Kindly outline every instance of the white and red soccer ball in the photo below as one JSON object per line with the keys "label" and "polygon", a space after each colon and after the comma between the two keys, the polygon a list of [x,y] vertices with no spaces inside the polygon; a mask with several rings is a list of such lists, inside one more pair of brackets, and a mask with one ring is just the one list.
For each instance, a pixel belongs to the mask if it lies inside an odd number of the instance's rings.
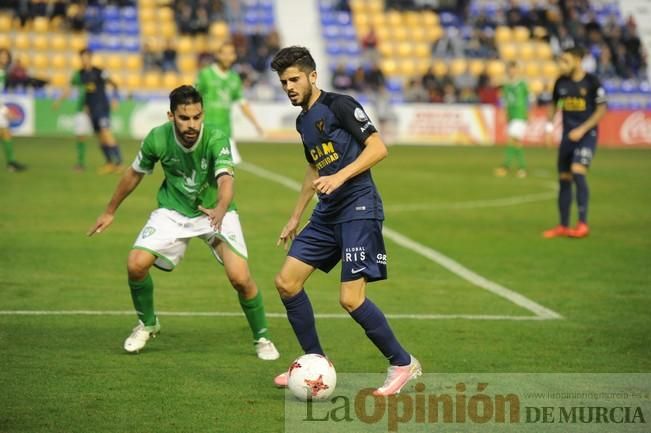
{"label": "white and red soccer ball", "polygon": [[290,366],[288,372],[288,387],[295,397],[302,401],[311,400],[325,400],[333,393],[336,386],[336,372],[334,366],[326,357],[316,354],[306,354],[296,359]]}

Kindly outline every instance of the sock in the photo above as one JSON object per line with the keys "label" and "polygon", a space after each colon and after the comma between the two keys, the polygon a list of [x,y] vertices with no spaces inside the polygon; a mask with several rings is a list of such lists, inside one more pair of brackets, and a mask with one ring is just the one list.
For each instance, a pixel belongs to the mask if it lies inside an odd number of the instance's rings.
{"label": "sock", "polygon": [[587,183],[586,177],[582,174],[574,173],[573,176],[576,187],[576,195],[578,211],[578,218],[580,222],[587,223],[587,217],[589,197],[589,189]]}
{"label": "sock", "polygon": [[77,153],[77,165],[81,167],[85,167],[85,161],[86,147],[85,142],[81,141],[78,141],[76,145]]}
{"label": "sock", "polygon": [[524,149],[521,147],[514,147],[514,151],[515,155],[518,165],[519,169],[524,170],[526,169],[526,165],[524,157]]}
{"label": "sock", "polygon": [[109,146],[102,144],[101,147],[101,149],[104,155],[106,162],[106,164],[111,164],[112,162],[111,149]]}
{"label": "sock", "polygon": [[4,152],[7,164],[8,163],[12,162],[15,160],[12,141],[8,139],[3,139],[2,142]]}
{"label": "sock", "polygon": [[248,300],[244,299],[240,293],[239,298],[239,302],[248,322],[253,335],[253,339],[257,340],[260,338],[269,338],[268,327],[263,303],[261,293],[258,291],[257,295],[253,298]]}
{"label": "sock", "polygon": [[122,163],[122,159],[120,149],[118,145],[117,144],[113,146],[108,146],[107,145],[108,149],[107,151],[110,162],[116,165],[120,165]]}
{"label": "sock", "polygon": [[513,145],[512,144],[508,144],[506,149],[505,152],[505,158],[503,164],[504,167],[508,169],[511,165],[511,161],[513,157],[515,149]]}
{"label": "sock", "polygon": [[566,227],[569,227],[570,209],[572,198],[572,185],[571,181],[565,180],[560,180],[559,185],[558,204],[560,216],[560,224]]}
{"label": "sock", "polygon": [[398,366],[408,365],[411,361],[409,353],[405,351],[396,338],[391,329],[383,313],[372,301],[367,298],[358,308],[350,313],[352,317],[357,323],[361,325],[368,337],[389,361],[391,365]]}
{"label": "sock", "polygon": [[301,347],[306,354],[319,354],[325,356],[324,352],[319,341],[316,329],[313,310],[309,299],[304,289],[290,299],[281,299],[287,311],[287,316]]}
{"label": "sock", "polygon": [[139,318],[146,326],[151,326],[156,324],[156,316],[154,311],[153,292],[153,281],[149,272],[143,281],[137,281],[129,280],[128,283],[131,290],[131,295],[134,307]]}

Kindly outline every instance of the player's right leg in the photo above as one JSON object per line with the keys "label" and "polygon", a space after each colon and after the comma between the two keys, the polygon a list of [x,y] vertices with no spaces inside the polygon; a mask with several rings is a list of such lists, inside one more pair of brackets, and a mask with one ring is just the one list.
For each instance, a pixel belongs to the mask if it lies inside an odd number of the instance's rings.
{"label": "player's right leg", "polygon": [[76,140],[76,163],[73,168],[74,170],[79,171],[85,170],[86,164],[86,146],[87,136],[92,133],[92,127],[90,123],[90,119],[85,111],[79,111],[75,116],[74,125],[74,129]]}
{"label": "player's right leg", "polygon": [[[7,170],[11,172],[21,172],[27,169],[25,165],[17,161],[14,156],[12,137],[9,128],[9,120],[7,115],[0,113],[0,138],[2,142],[2,145],[5,156],[7,166]],[[6,107],[0,107],[1,109]]]}
{"label": "player's right leg", "polygon": [[556,226],[543,232],[543,237],[548,239],[559,237],[567,237],[570,232],[569,226],[570,210],[572,199],[572,185],[573,177],[571,171],[572,160],[574,149],[570,142],[563,140],[560,144],[557,163],[559,175],[559,189],[557,202],[559,213],[559,224]]}
{"label": "player's right leg", "polygon": [[155,255],[147,251],[139,249],[132,249],[129,255],[127,264],[128,276],[128,282],[134,307],[139,319],[138,324],[124,342],[124,348],[127,352],[134,353],[138,352],[143,348],[151,337],[155,337],[160,330],[160,325],[154,311],[153,290],[153,281],[149,272],[150,268],[155,262],[157,258]]}

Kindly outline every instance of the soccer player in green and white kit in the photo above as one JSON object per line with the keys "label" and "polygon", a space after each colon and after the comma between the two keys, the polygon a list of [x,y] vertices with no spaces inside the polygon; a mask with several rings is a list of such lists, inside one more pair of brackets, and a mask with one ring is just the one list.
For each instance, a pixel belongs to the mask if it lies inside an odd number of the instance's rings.
{"label": "soccer player in green and white kit", "polygon": [[171,272],[181,260],[191,238],[200,238],[208,245],[217,260],[223,264],[228,278],[239,295],[240,303],[253,333],[254,343],[258,357],[264,360],[275,360],[280,355],[269,338],[262,297],[249,271],[247,260],[247,250],[233,196],[233,166],[228,138],[216,128],[203,123],[203,106],[201,94],[191,86],[180,86],[171,92],[168,122],[151,130],[142,143],[141,148],[134,162],[124,173],[105,211],[98,218],[88,236],[101,232],[109,227],[120,204],[137,187],[144,175],[152,172],[156,162],[161,162],[165,177],[158,193],[158,208],[154,211],[138,236],[128,257],[128,277],[133,303],[140,322],[125,341],[124,347],[127,352],[139,352],[150,338],[159,332],[160,324],[154,310],[153,283],[149,270],[153,266]]}
{"label": "soccer player in green and white kit", "polygon": [[[0,95],[0,140],[2,143],[7,165],[7,170],[11,172],[20,172],[26,170],[27,167],[23,164],[16,161],[14,157],[13,146],[11,134],[9,127],[10,127],[9,111],[2,101],[2,95]],[[11,62],[11,54],[9,50],[5,48],[0,48],[0,93],[4,90],[6,83],[7,70]]]}
{"label": "soccer player in green and white kit", "polygon": [[235,46],[230,42],[224,42],[216,52],[216,58],[214,63],[201,69],[198,74],[196,81],[196,87],[203,96],[205,111],[205,123],[214,125],[224,132],[230,141],[233,160],[236,165],[242,161],[235,142],[232,138],[231,123],[231,107],[238,103],[243,113],[253,125],[260,136],[264,134],[263,130],[252,111],[250,106],[243,96],[243,89],[241,80],[238,74],[231,68],[236,59]]}
{"label": "soccer player in green and white kit", "polygon": [[503,165],[496,170],[496,175],[502,177],[507,175],[511,165],[512,159],[516,159],[518,164],[517,177],[523,178],[526,177],[526,165],[524,157],[523,140],[526,131],[529,106],[529,94],[527,85],[525,81],[518,78],[518,68],[516,62],[510,62],[507,67],[508,82],[502,86],[502,92],[507,114],[508,124],[507,132],[509,139],[505,153],[505,159]]}

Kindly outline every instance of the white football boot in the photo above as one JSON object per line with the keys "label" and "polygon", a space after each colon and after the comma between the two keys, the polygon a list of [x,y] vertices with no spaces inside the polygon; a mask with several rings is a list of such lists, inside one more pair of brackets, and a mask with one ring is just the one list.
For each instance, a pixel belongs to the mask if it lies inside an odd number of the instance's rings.
{"label": "white football boot", "polygon": [[274,344],[269,340],[263,337],[259,339],[254,342],[255,347],[258,358],[265,360],[274,360],[279,359],[280,355]]}
{"label": "white football boot", "polygon": [[139,321],[138,325],[134,328],[129,336],[124,343],[124,349],[130,353],[137,353],[144,348],[147,342],[151,338],[155,338],[160,331],[160,324],[158,318],[156,318],[156,323],[152,326],[145,326],[143,322]]}

